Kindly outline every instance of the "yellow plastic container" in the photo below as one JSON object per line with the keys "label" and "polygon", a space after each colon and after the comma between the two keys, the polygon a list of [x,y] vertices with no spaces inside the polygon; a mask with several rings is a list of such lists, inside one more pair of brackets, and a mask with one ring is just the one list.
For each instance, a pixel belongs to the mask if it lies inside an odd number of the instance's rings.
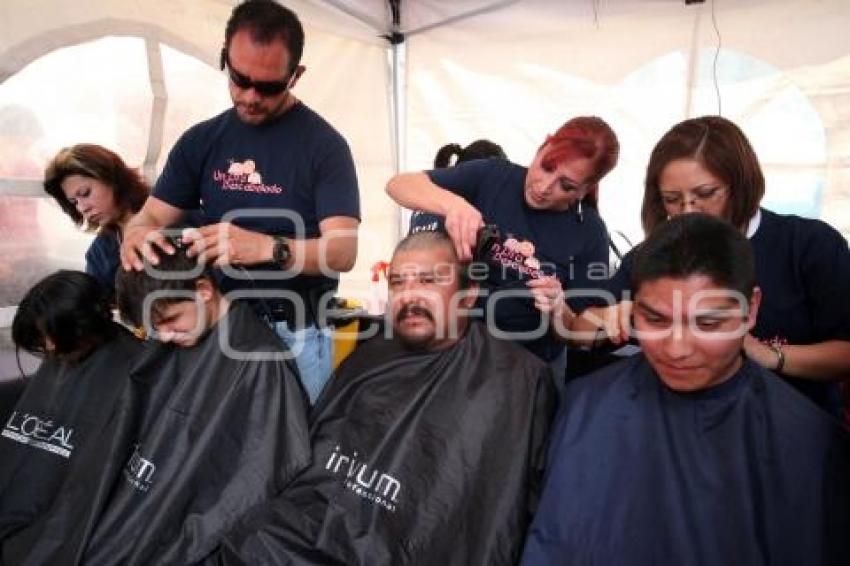
{"label": "yellow plastic container", "polygon": [[[356,347],[359,328],[359,318],[353,317],[350,321],[334,328],[333,335],[333,344],[334,348],[333,365],[334,371],[351,353]],[[359,301],[351,299],[344,299],[344,308],[349,309],[357,309],[363,307]]]}

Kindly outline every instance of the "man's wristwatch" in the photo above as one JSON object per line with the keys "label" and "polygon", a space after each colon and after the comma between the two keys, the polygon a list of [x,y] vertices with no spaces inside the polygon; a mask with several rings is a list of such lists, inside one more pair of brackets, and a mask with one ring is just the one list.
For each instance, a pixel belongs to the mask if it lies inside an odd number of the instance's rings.
{"label": "man's wristwatch", "polygon": [[278,267],[283,268],[289,260],[291,256],[291,252],[286,239],[280,236],[272,236],[274,242],[272,254],[272,260]]}

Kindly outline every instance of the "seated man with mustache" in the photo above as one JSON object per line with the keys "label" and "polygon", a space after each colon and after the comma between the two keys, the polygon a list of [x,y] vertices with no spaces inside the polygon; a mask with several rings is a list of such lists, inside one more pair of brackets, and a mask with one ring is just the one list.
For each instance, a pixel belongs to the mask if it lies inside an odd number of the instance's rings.
{"label": "seated man with mustache", "polygon": [[677,216],[660,226],[637,250],[631,276],[635,297],[632,323],[643,352],[571,383],[553,429],[545,489],[525,549],[523,563],[532,566],[564,564],[741,564],[850,564],[850,441],[839,423],[778,376],[744,356],[743,342],[757,317],[762,292],[755,285],[754,254],[745,236],[730,224],[702,213]]}
{"label": "seated man with mustache", "polygon": [[481,322],[469,320],[467,310],[476,300],[476,286],[471,284],[449,238],[441,232],[419,232],[406,237],[396,248],[388,271],[392,336],[378,336],[360,346],[343,364],[320,397],[310,419],[313,464],[288,487],[280,498],[260,508],[228,537],[216,561],[225,564],[338,564],[359,565],[422,564],[505,565],[517,562],[538,494],[546,437],[556,398],[549,367],[522,347],[494,338]]}

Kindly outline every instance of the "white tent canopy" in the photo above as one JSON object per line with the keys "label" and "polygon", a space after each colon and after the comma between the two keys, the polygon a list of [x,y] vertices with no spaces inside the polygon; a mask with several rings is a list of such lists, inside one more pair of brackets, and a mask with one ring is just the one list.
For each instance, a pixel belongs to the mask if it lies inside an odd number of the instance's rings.
{"label": "white tent canopy", "polygon": [[[346,295],[367,295],[369,266],[388,256],[399,232],[398,209],[382,192],[385,182],[396,169],[427,169],[441,144],[488,138],[502,145],[514,161],[527,164],[544,137],[571,116],[585,114],[602,115],[618,132],[622,148],[620,164],[601,184],[601,211],[609,226],[639,240],[639,210],[644,169],[651,146],[668,127],[686,117],[719,112],[739,123],[754,143],[768,176],[767,207],[822,218],[848,234],[850,230],[850,147],[850,4],[845,0],[716,0],[690,6],[679,0],[400,0],[395,25],[391,4],[385,0],[285,0],[303,19],[307,33],[304,61],[309,71],[298,84],[297,95],[340,129],[352,147],[360,178],[363,209],[362,237],[357,268],[342,281]],[[87,0],[0,0],[0,230],[19,230],[20,210],[29,205],[36,211],[38,250],[25,238],[3,238],[3,258],[45,256],[55,265],[72,258],[81,266],[85,241],[51,203],[41,199],[39,176],[44,163],[59,147],[87,140],[112,147],[154,179],[177,136],[190,125],[228,106],[225,78],[216,67],[225,22],[234,3],[222,0]],[[18,272],[0,264],[4,284]],[[384,37],[399,32],[406,40],[394,46]]]}

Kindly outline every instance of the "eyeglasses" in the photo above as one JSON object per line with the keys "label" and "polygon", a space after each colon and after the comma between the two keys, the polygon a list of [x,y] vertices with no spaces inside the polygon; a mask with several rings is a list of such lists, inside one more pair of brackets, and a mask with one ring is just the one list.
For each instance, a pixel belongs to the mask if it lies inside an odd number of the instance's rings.
{"label": "eyeglasses", "polygon": [[227,70],[231,82],[240,89],[245,90],[253,88],[258,95],[265,97],[277,96],[286,90],[290,85],[292,76],[279,81],[254,81],[249,77],[235,70],[230,63],[229,58],[225,55],[223,59],[223,63]]}
{"label": "eyeglasses", "polygon": [[690,191],[675,192],[673,191],[661,193],[661,199],[664,206],[668,208],[676,208],[683,209],[686,204],[692,206],[705,204],[718,197],[724,194],[726,187],[718,185],[716,186],[703,186]]}

